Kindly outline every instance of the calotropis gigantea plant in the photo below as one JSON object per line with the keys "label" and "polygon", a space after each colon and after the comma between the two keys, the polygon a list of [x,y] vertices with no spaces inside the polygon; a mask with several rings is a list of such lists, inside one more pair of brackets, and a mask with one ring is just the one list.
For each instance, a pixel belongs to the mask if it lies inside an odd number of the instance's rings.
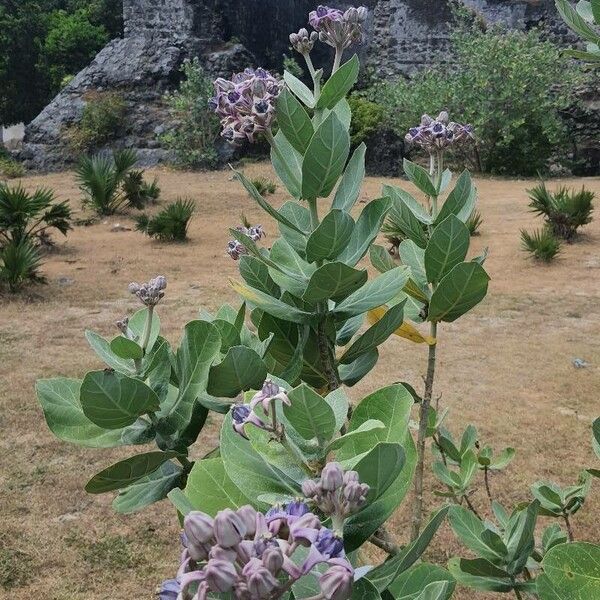
{"label": "calotropis gigantea plant", "polygon": [[556,6],[559,12],[568,26],[575,32],[581,36],[586,43],[586,50],[571,50],[567,53],[573,57],[586,61],[595,66],[600,63],[600,0],[579,0],[574,7],[568,0],[555,0]]}

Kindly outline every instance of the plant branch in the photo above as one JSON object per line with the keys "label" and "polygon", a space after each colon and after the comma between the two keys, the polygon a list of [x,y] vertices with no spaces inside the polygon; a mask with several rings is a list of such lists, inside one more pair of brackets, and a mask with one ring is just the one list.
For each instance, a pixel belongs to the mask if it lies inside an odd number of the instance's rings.
{"label": "plant branch", "polygon": [[491,505],[493,502],[489,480],[489,470],[486,465],[484,469],[484,479],[485,487],[488,499]]}
{"label": "plant branch", "polygon": [[563,518],[565,522],[567,530],[569,542],[573,542],[574,540],[574,536],[571,523],[569,517],[567,513],[563,513]]}
{"label": "plant branch", "polygon": [[402,549],[402,546],[398,545],[387,531],[382,526],[369,538],[369,542],[375,546],[383,550],[391,556],[399,554]]}

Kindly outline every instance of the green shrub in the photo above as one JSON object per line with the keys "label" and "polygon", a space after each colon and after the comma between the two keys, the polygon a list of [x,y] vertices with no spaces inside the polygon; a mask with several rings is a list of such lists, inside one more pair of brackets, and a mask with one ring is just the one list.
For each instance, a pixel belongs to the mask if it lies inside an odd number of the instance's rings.
{"label": "green shrub", "polygon": [[352,146],[357,146],[368,139],[371,135],[375,133],[382,123],[385,113],[383,106],[357,95],[351,95],[348,100],[352,111],[352,118],[350,132]]}
{"label": "green shrub", "polygon": [[277,187],[276,183],[269,179],[261,176],[251,180],[253,184],[257,190],[262,196],[275,193]]}
{"label": "green shrub", "polygon": [[111,156],[100,154],[90,157],[85,155],[80,161],[76,171],[76,177],[81,189],[84,194],[83,203],[89,206],[97,213],[103,215],[109,215],[113,214],[123,207],[128,201],[127,197],[123,190],[122,185],[127,175],[134,165],[137,159],[134,151],[127,149],[126,150],[114,151]]}
{"label": "green shrub", "polygon": [[560,251],[560,241],[548,227],[536,230],[531,234],[525,230],[521,230],[521,234],[522,248],[526,251],[532,254],[534,258],[546,262],[551,262]]}
{"label": "green shrub", "polygon": [[156,177],[151,183],[147,183],[143,178],[144,170],[131,170],[125,177],[122,184],[123,192],[129,205],[134,208],[142,210],[147,205],[156,201],[160,195],[160,190]]}
{"label": "green shrub", "polygon": [[470,160],[474,166],[483,172],[531,176],[547,169],[549,160],[558,152],[564,154],[569,145],[566,127],[559,112],[575,103],[574,88],[583,81],[582,72],[565,57],[557,46],[541,40],[538,32],[506,31],[495,26],[485,31],[463,24],[452,37],[455,62],[454,66],[443,65],[417,74],[411,79],[378,84],[361,94],[385,108],[385,118],[401,136],[416,124],[424,113],[436,114],[443,108],[474,126],[477,139],[474,156],[457,158]]}
{"label": "green shrub", "polygon": [[0,175],[8,179],[19,178],[23,177],[25,173],[25,169],[23,165],[19,162],[11,158],[0,157]]}
{"label": "green shrub", "polygon": [[45,278],[38,273],[41,262],[40,251],[28,240],[23,240],[20,242],[12,241],[1,248],[0,255],[0,283],[7,285],[9,290],[13,293],[17,291],[27,282],[41,283],[45,282]]}
{"label": "green shrub", "polygon": [[547,225],[555,235],[569,242],[574,240],[578,228],[592,221],[594,192],[587,190],[583,186],[580,191],[571,191],[563,186],[553,193],[546,188],[545,183],[541,182],[538,186],[528,191],[531,201],[529,205],[533,212],[543,217]]}
{"label": "green shrub", "polygon": [[219,120],[209,106],[209,100],[213,95],[213,86],[211,80],[204,72],[198,59],[183,63],[181,70],[184,78],[178,90],[166,96],[166,101],[169,107],[174,123],[173,128],[161,136],[161,142],[174,153],[176,165],[182,168],[193,168],[197,167],[214,168],[217,164],[218,157],[215,148],[215,143],[220,133]]}
{"label": "green shrub", "polygon": [[469,231],[471,237],[476,236],[480,234],[479,230],[483,222],[483,219],[480,212],[478,210],[474,210],[467,221],[466,225]]}
{"label": "green shrub", "polygon": [[185,241],[187,238],[187,232],[189,224],[195,209],[194,201],[190,199],[178,199],[154,216],[141,215],[136,218],[136,229],[146,234],[151,237],[164,241]]}
{"label": "green shrub", "polygon": [[287,71],[293,75],[298,78],[302,78],[304,74],[304,70],[293,56],[289,56],[285,53],[283,56],[283,67],[284,71]]}
{"label": "green shrub", "polygon": [[100,148],[116,138],[123,127],[125,119],[126,107],[123,97],[119,93],[107,92],[90,97],[84,107],[82,117],[79,123],[71,128],[68,135],[70,143],[74,150],[80,152]]}

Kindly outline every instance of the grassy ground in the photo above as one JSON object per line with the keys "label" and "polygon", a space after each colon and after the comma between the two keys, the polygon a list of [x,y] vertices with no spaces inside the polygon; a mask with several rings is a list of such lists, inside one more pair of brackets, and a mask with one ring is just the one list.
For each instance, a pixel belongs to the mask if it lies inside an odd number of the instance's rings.
{"label": "grassy ground", "polygon": [[[187,245],[168,245],[154,242],[134,231],[111,231],[114,224],[134,228],[131,216],[121,215],[76,228],[48,257],[43,269],[50,283],[20,296],[0,298],[0,596],[17,600],[41,597],[51,600],[151,599],[159,581],[175,572],[178,561],[178,532],[172,508],[166,501],[134,516],[118,516],[110,510],[111,496],[88,496],[82,488],[90,476],[131,451],[125,449],[93,451],[63,444],[49,433],[32,389],[37,378],[60,375],[79,376],[100,365],[82,335],[86,327],[108,335],[116,333],[113,322],[136,309],[136,302],[127,292],[127,283],[164,273],[170,282],[160,314],[166,337],[176,342],[185,323],[195,317],[200,306],[212,310],[222,303],[237,301],[227,279],[236,276],[236,264],[226,256],[227,227],[238,223],[241,211],[274,235],[276,226],[265,218],[227,171],[204,174],[157,171],[163,202],[190,195],[198,205]],[[474,422],[484,440],[498,448],[514,446],[518,455],[507,472],[492,478],[493,493],[507,505],[527,499],[529,484],[543,478],[566,484],[574,480],[581,468],[595,464],[590,443],[590,423],[600,412],[600,216],[586,229],[577,244],[565,247],[561,256],[550,266],[536,264],[520,251],[519,230],[535,223],[527,208],[526,189],[532,182],[483,179],[478,182],[483,226],[473,245],[473,255],[488,245],[492,251],[486,266],[492,277],[488,299],[458,323],[442,326],[439,337],[439,375],[436,392],[442,395],[440,404],[451,408],[448,424],[455,429]],[[420,388],[426,349],[395,338],[384,345],[379,366],[349,394],[356,400],[377,386],[403,379]],[[80,195],[71,173],[25,178],[26,187],[52,186],[61,198],[70,198],[79,218],[89,216],[80,209]],[[575,537],[600,543],[600,493],[596,493],[574,521]],[[428,559],[443,562],[461,550],[446,527],[428,552]],[[400,540],[407,539],[409,516],[406,501],[393,520],[393,530]],[[194,449],[196,456],[214,446],[218,423],[215,419]],[[363,201],[377,197],[381,179],[369,178],[363,190]],[[274,177],[267,165],[251,165],[246,172]],[[488,513],[483,489],[472,498],[478,509]],[[585,180],[585,184],[600,194],[600,178]],[[574,369],[572,362],[576,357],[588,361],[588,368]],[[280,189],[272,198],[276,205],[286,199]],[[433,509],[437,501],[430,493],[427,507]],[[472,598],[471,592],[461,591],[456,598]],[[581,185],[581,181],[563,181],[569,185]],[[429,491],[437,485],[429,478]]]}

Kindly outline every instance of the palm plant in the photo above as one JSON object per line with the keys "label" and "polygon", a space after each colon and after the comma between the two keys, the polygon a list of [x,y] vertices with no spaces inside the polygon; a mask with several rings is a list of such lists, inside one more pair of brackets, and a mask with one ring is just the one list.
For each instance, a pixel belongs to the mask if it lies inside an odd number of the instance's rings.
{"label": "palm plant", "polygon": [[94,156],[85,156],[81,159],[76,172],[77,179],[84,194],[83,204],[90,205],[99,215],[111,215],[121,209],[128,202],[127,197],[122,188],[123,183],[128,173],[136,163],[137,158],[135,152],[129,149],[114,151],[111,156],[104,154],[98,154]]}
{"label": "palm plant", "polygon": [[5,283],[11,292],[16,292],[27,281],[32,281],[38,283],[44,283],[46,279],[37,272],[42,261],[38,250],[31,241],[25,238],[18,242],[13,240],[4,246],[0,252],[0,282]]}
{"label": "palm plant", "polygon": [[470,216],[466,223],[469,233],[471,237],[477,236],[480,234],[479,230],[483,222],[483,219],[481,214],[478,210],[474,210]]}
{"label": "palm plant", "polygon": [[136,229],[145,233],[149,236],[164,241],[185,241],[187,238],[187,232],[190,220],[194,212],[195,208],[193,200],[189,199],[178,199],[154,216],[141,215],[136,218]]}
{"label": "palm plant", "polygon": [[145,171],[139,170],[131,170],[125,177],[123,181],[122,188],[127,201],[128,205],[132,207],[140,210],[146,207],[146,205],[157,200],[160,194],[160,189],[156,178],[150,183],[145,182],[143,176]]}
{"label": "palm plant", "polygon": [[556,255],[560,252],[560,241],[549,227],[536,230],[531,234],[525,230],[521,230],[521,238],[523,250],[529,252],[537,259],[545,262],[549,262],[554,259]]}
{"label": "palm plant", "polygon": [[555,235],[569,242],[573,241],[578,228],[592,221],[594,192],[587,190],[583,186],[580,191],[572,191],[565,187],[562,187],[552,194],[542,181],[538,186],[528,191],[531,201],[529,205],[533,212],[542,216]]}

